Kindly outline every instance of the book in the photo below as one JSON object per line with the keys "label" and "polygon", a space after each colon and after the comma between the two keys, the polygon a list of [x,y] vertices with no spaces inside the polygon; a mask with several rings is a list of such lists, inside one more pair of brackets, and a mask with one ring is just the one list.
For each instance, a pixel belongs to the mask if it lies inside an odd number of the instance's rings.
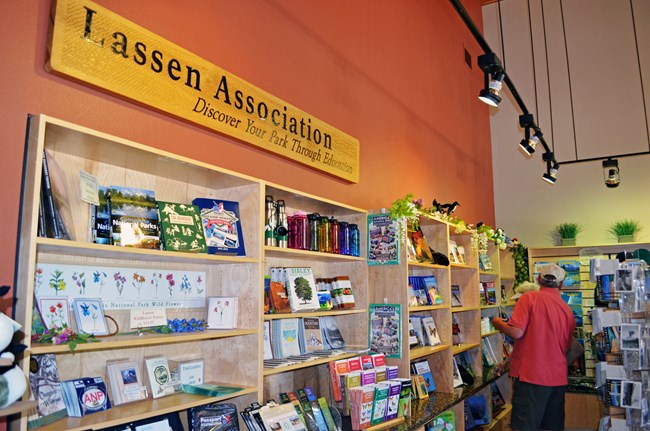
{"label": "book", "polygon": [[279,358],[285,358],[289,356],[296,356],[301,354],[298,337],[299,328],[300,322],[298,318],[291,318],[285,319],[276,320],[279,330],[278,334],[279,336],[278,344],[280,349],[280,353]]}
{"label": "book", "polygon": [[398,414],[401,385],[400,381],[394,380],[389,380],[385,382],[390,385],[387,403],[385,415],[385,420],[391,420],[397,418]]}
{"label": "book", "polygon": [[45,199],[43,206],[45,226],[48,237],[59,239],[75,240],[72,228],[74,226],[71,207],[71,198],[67,195],[69,190],[65,176],[62,170],[52,156],[50,151],[44,150],[42,162],[43,164],[42,186]]}
{"label": "book", "polygon": [[213,403],[205,405],[192,407],[188,410],[188,423],[190,431],[239,431],[237,409],[236,404],[230,403]]}
{"label": "book", "polygon": [[196,198],[191,202],[199,208],[202,223],[206,242],[209,254],[234,254],[238,256],[246,256],[245,247],[238,202],[233,201],[205,198]]}
{"label": "book", "polygon": [[238,305],[238,297],[230,297],[220,296],[218,297],[210,297],[208,301],[207,328],[210,329],[234,329],[237,327]]}
{"label": "book", "polygon": [[451,263],[462,263],[460,260],[458,252],[458,248],[457,244],[454,240],[450,240],[449,243],[449,259]]}
{"label": "book", "polygon": [[147,388],[144,382],[139,363],[137,361],[129,359],[116,360],[108,361],[106,365],[111,397],[115,405],[146,399],[148,396]]}
{"label": "book", "polygon": [[398,411],[398,417],[406,416],[410,416],[410,403],[412,395],[412,381],[407,378],[397,378],[396,381],[400,382],[400,391]]}
{"label": "book", "polygon": [[491,388],[492,412],[496,412],[505,406],[506,402],[496,382],[491,382]]}
{"label": "book", "polygon": [[434,320],[432,316],[425,316],[421,321],[424,333],[426,337],[427,341],[427,345],[431,346],[435,346],[441,344],[441,340]]}
{"label": "book", "polygon": [[328,366],[330,374],[330,379],[332,390],[332,398],[337,402],[342,402],[342,396],[340,380],[339,376],[343,375],[349,372],[348,362],[346,358],[345,359],[329,362]]}
{"label": "book", "polygon": [[495,284],[494,282],[484,282],[485,294],[485,300],[487,305],[495,305],[497,301],[496,289]]}
{"label": "book", "polygon": [[98,186],[98,191],[99,205],[91,205],[91,220],[92,242],[99,244],[111,244],[112,239],[111,228],[111,222],[108,201],[108,188],[105,186]]}
{"label": "book", "polygon": [[161,201],[157,201],[159,222],[160,222],[160,233],[162,249],[170,251],[179,251],[199,253],[207,253],[207,247],[199,210],[197,206],[188,204]]}
{"label": "book", "polygon": [[452,301],[452,307],[461,307],[462,305],[460,289],[460,285],[452,285],[451,287]]}
{"label": "book", "polygon": [[436,277],[433,275],[425,276],[421,278],[427,290],[429,297],[431,305],[438,305],[443,303],[443,301],[438,288],[437,281]]}
{"label": "book", "polygon": [[68,416],[77,417],[81,417],[93,413],[110,409],[111,405],[104,380],[100,377],[85,377],[61,382],[61,386]]}
{"label": "book", "polygon": [[423,375],[415,374],[411,376],[413,390],[418,399],[428,399],[429,395],[427,388],[426,381]]}
{"label": "book", "polygon": [[401,357],[401,308],[400,304],[370,304],[369,309],[369,340],[370,352],[377,353],[382,353],[387,357]]}
{"label": "book", "polygon": [[268,321],[264,321],[264,350],[263,359],[265,360],[269,359],[273,359],[273,349],[271,343],[271,337],[272,339],[271,330],[271,323]]}
{"label": "book", "polygon": [[376,425],[384,421],[385,417],[388,400],[389,393],[390,389],[390,384],[385,382],[381,382],[376,384],[372,409],[371,426]]}
{"label": "book", "polygon": [[201,384],[183,384],[181,388],[182,392],[209,397],[217,397],[226,395],[238,392],[244,389],[239,387],[207,383],[203,383]]}
{"label": "book", "polygon": [[421,277],[411,276],[409,279],[409,287],[412,288],[417,302],[417,306],[421,306],[430,305],[431,303],[427,288],[424,283]]}
{"label": "book", "polygon": [[291,312],[291,308],[289,302],[286,285],[284,279],[283,268],[272,267],[270,279],[269,292],[271,307],[274,313],[278,314]]}
{"label": "book", "polygon": [[486,282],[480,282],[479,285],[479,293],[480,305],[483,306],[487,305],[487,300],[485,286]]}
{"label": "book", "polygon": [[355,387],[350,389],[351,408],[350,409],[352,425],[352,429],[359,430],[364,429],[370,426],[372,418],[372,412],[375,393],[375,386],[367,386],[365,387]]}
{"label": "book", "polygon": [[455,345],[461,344],[462,340],[462,336],[459,323],[458,320],[454,314],[452,314],[452,343]]}
{"label": "book", "polygon": [[465,401],[468,405],[474,425],[488,425],[491,421],[490,416],[485,397],[481,395],[476,395],[468,397]]}
{"label": "book", "polygon": [[345,341],[338,327],[336,319],[334,316],[320,316],[320,325],[324,342],[324,346],[325,350],[330,350],[343,349],[346,345]]}
{"label": "book", "polygon": [[413,374],[417,375],[421,375],[425,381],[425,385],[427,393],[430,393],[436,390],[436,387],[433,375],[430,368],[428,361],[426,360],[418,360],[411,363],[411,370]]}
{"label": "book", "polygon": [[415,252],[415,256],[418,261],[425,261],[429,262],[434,263],[432,253],[424,234],[419,226],[416,231],[408,231],[408,236],[411,242]]}
{"label": "book", "polygon": [[29,383],[31,392],[30,397],[36,401],[36,412],[28,418],[28,428],[33,428],[48,424],[67,416],[67,411],[59,378],[58,368],[55,355],[51,353],[40,355],[33,355],[30,357],[29,378]]}
{"label": "book", "polygon": [[314,311],[319,310],[320,306],[318,299],[315,281],[311,267],[286,267],[284,270],[286,287],[288,295],[290,307],[292,312]]}
{"label": "book", "polygon": [[464,383],[461,376],[459,368],[457,362],[455,355],[453,358],[453,380],[454,388],[460,386],[462,386]]}
{"label": "book", "polygon": [[426,345],[426,335],[425,337],[422,321],[423,317],[416,315],[411,315],[409,318],[410,323],[412,326],[416,342],[412,347],[422,346]]}
{"label": "book", "polygon": [[329,431],[335,431],[341,427],[337,427],[335,420],[325,398],[320,396],[317,400],[321,409],[321,411],[325,419],[326,424]]}
{"label": "book", "polygon": [[313,391],[312,387],[308,386],[303,389],[303,390],[309,404],[311,408],[311,412],[314,420],[317,426],[319,431],[328,431],[328,427],[323,413],[317,397]]}
{"label": "book", "polygon": [[[263,406],[259,409],[259,414],[263,422],[263,426],[262,430],[285,431],[306,431],[307,429],[303,422],[301,420],[292,404],[282,404],[276,405],[275,404]],[[248,428],[252,430],[257,428]]]}
{"label": "book", "polygon": [[350,372],[342,376],[344,381],[342,386],[346,387],[345,388],[344,392],[344,399],[345,403],[344,408],[345,415],[350,415],[350,411],[351,401],[350,393],[352,388],[361,387],[361,371],[350,371]]}
{"label": "book", "polygon": [[146,379],[147,385],[151,390],[153,399],[174,393],[174,389],[171,383],[171,374],[167,358],[160,356],[144,357],[144,361],[146,372]]}
{"label": "book", "polygon": [[158,210],[154,191],[132,187],[126,187],[111,185],[108,189],[108,205],[110,212],[112,235],[112,244],[119,246],[152,249],[160,249]]}
{"label": "book", "polygon": [[463,264],[467,264],[465,250],[464,246],[458,245],[457,244],[456,249],[458,257],[459,263]]}
{"label": "book", "polygon": [[303,317],[301,321],[304,334],[304,339],[305,351],[308,352],[320,351],[324,350],[324,346],[319,317]]}

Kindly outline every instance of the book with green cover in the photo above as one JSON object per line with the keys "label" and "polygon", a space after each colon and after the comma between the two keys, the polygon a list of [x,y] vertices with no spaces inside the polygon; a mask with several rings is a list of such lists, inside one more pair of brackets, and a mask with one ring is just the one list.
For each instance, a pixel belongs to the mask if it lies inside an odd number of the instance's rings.
{"label": "book with green cover", "polygon": [[157,201],[160,223],[162,245],[165,250],[190,252],[207,253],[207,247],[202,225],[199,209],[195,205],[171,202]]}
{"label": "book with green cover", "polygon": [[202,384],[196,384],[192,385],[184,384],[182,386],[182,392],[199,395],[212,397],[216,397],[226,395],[237,392],[242,390],[243,388],[239,387],[235,387],[219,385],[206,383]]}
{"label": "book with green cover", "polygon": [[383,382],[375,385],[375,395],[373,403],[371,421],[371,426],[378,424],[384,421],[388,398],[389,394],[390,384]]}
{"label": "book with green cover", "polygon": [[335,431],[338,429],[337,427],[326,400],[324,397],[318,398],[318,402],[321,408],[321,411],[323,415],[329,431]]}

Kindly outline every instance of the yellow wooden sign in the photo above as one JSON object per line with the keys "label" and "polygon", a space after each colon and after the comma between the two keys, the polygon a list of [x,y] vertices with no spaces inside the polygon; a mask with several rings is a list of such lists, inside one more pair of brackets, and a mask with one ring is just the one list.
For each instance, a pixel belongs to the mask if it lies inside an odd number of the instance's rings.
{"label": "yellow wooden sign", "polygon": [[51,30],[48,70],[73,78],[208,128],[236,138],[351,182],[359,182],[359,141],[348,135],[174,44],[92,2],[85,0],[58,0],[54,8],[53,26]]}

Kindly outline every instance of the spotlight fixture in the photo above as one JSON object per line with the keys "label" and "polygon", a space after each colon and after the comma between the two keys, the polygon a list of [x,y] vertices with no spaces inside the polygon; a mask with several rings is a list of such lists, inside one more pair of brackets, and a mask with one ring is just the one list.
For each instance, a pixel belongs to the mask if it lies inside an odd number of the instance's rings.
{"label": "spotlight fixture", "polygon": [[535,128],[533,114],[526,114],[520,115],[519,120],[520,126],[524,129],[525,135],[524,139],[519,143],[520,147],[525,153],[528,156],[532,155],[535,151],[535,147],[539,144],[543,135],[541,130],[537,129],[535,133],[531,137],[531,129]]}
{"label": "spotlight fixture", "polygon": [[550,184],[554,184],[556,182],[559,165],[555,160],[553,153],[549,151],[543,154],[543,161],[545,161],[547,166],[547,171],[543,175],[543,179]]}
{"label": "spotlight fixture", "polygon": [[620,182],[620,173],[618,165],[618,160],[610,158],[602,161],[604,179],[605,185],[609,188],[615,188],[619,186]]}
{"label": "spotlight fixture", "polygon": [[501,101],[500,94],[505,76],[500,60],[494,53],[487,53],[478,57],[478,65],[484,72],[484,87],[480,92],[479,99],[488,105],[496,107]]}

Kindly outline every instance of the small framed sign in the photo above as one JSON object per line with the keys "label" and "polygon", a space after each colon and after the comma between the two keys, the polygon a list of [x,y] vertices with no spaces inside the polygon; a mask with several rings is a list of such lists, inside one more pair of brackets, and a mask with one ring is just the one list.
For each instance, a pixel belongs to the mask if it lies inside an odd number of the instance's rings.
{"label": "small framed sign", "polygon": [[130,325],[131,329],[137,329],[149,327],[167,325],[167,317],[165,308],[148,308],[144,309],[130,309]]}

